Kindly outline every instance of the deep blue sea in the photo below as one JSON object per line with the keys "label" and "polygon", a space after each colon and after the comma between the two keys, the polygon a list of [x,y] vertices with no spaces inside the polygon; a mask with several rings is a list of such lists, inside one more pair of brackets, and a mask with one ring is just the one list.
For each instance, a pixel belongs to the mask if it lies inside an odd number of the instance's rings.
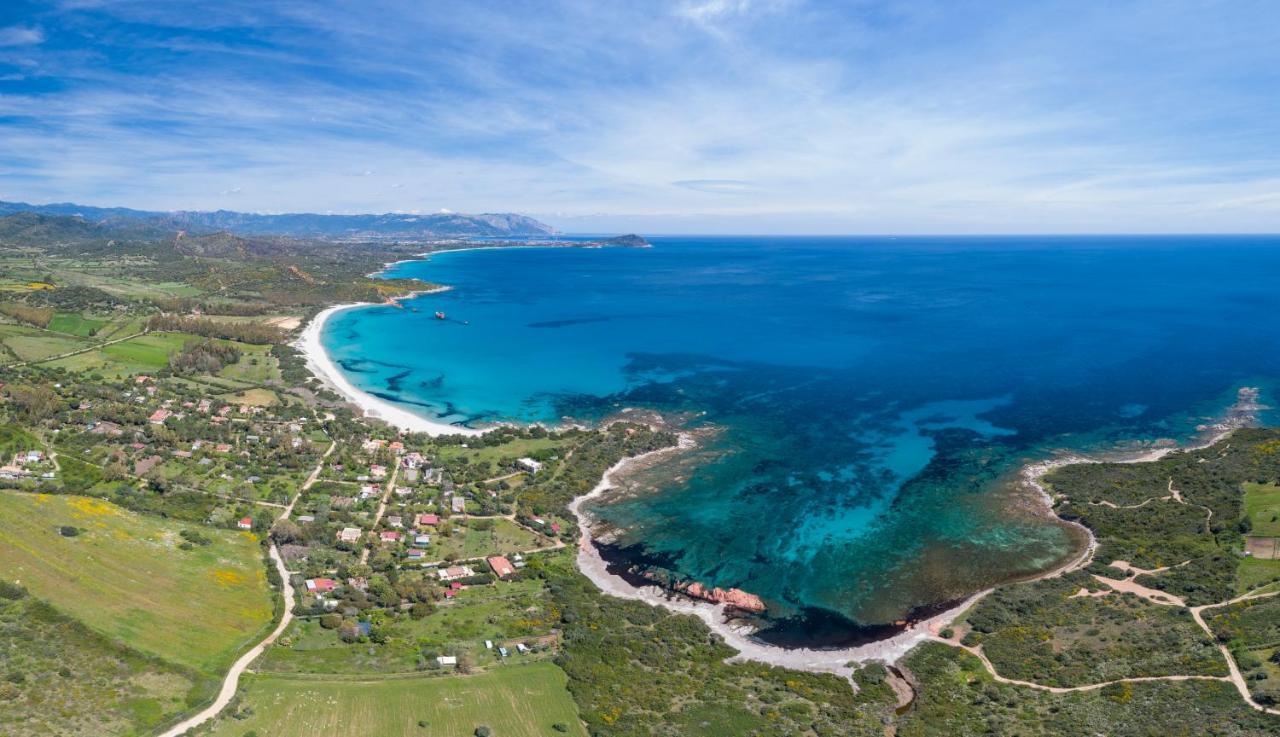
{"label": "deep blue sea", "polygon": [[770,604],[766,640],[837,644],[851,624],[880,625],[1008,578],[1035,572],[1069,556],[1079,540],[1042,516],[1007,481],[1019,464],[1057,448],[1089,450],[1163,437],[1189,440],[1197,426],[1227,408],[1240,385],[1262,386],[1266,400],[1280,371],[1280,237],[850,237],[654,237],[652,249],[526,248],[443,253],[392,267],[385,275],[420,278],[455,288],[407,301],[406,308],[372,307],[341,312],[326,325],[324,343],[355,385],[423,414],[456,422],[596,420],[629,405],[699,413],[697,423],[720,428],[714,440],[694,457],[650,475],[656,490],[596,509],[622,533],[614,552],[714,585],[736,586],[763,596]]}

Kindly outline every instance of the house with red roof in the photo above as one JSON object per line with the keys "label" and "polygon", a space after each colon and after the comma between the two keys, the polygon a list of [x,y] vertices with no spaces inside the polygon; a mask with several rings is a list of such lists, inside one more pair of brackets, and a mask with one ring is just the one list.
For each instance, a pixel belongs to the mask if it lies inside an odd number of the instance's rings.
{"label": "house with red roof", "polygon": [[314,594],[327,593],[333,591],[336,586],[336,581],[328,578],[316,578],[312,579],[307,579],[305,583],[307,592]]}
{"label": "house with red roof", "polygon": [[439,517],[435,514],[427,513],[417,514],[416,523],[419,526],[434,526],[439,524]]}
{"label": "house with red roof", "polygon": [[237,522],[237,527],[242,530],[248,530],[252,529],[253,521],[251,517],[244,517]]}
{"label": "house with red roof", "polygon": [[500,578],[504,578],[516,572],[515,569],[507,558],[503,556],[493,556],[487,558],[486,561],[494,573]]}
{"label": "house with red roof", "polygon": [[401,537],[401,533],[393,530],[387,530],[380,532],[380,538],[383,543],[387,542],[396,543],[400,541]]}

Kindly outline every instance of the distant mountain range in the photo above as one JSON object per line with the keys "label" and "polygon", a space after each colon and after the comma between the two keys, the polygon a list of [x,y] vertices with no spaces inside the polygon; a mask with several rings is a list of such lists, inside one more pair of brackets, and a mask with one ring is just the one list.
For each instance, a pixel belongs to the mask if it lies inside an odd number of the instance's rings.
{"label": "distant mountain range", "polygon": [[57,216],[77,216],[91,223],[110,225],[145,225],[184,230],[194,233],[229,232],[242,235],[278,235],[332,239],[377,237],[406,239],[447,237],[500,238],[544,237],[558,234],[554,228],[527,216],[510,213],[463,214],[447,213],[420,215],[390,213],[382,214],[336,215],[304,213],[278,214],[259,214],[228,211],[145,211],[126,208],[103,208],[67,203],[40,205],[0,201],[0,216],[24,212]]}

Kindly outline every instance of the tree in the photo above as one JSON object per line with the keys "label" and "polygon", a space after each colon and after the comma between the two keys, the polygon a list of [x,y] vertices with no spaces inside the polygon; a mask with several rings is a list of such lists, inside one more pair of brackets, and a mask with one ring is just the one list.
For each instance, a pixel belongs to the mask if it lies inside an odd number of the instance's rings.
{"label": "tree", "polygon": [[474,733],[475,737],[491,737],[492,733],[488,726],[483,725],[476,727]]}
{"label": "tree", "polygon": [[301,529],[296,523],[291,520],[282,518],[278,520],[272,525],[270,534],[273,540],[278,544],[285,544],[293,542],[300,539],[302,535]]}

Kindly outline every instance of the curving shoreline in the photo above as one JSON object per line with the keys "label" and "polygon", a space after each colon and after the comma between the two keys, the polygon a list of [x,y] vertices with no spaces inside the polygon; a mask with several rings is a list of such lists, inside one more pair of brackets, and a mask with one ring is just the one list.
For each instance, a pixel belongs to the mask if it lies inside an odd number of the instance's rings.
{"label": "curving shoreline", "polygon": [[[951,643],[939,634],[994,589],[989,588],[973,593],[957,605],[930,618],[909,624],[906,629],[885,639],[849,648],[829,649],[782,648],[752,640],[750,628],[732,626],[727,620],[727,606],[670,594],[657,585],[637,587],[610,571],[593,543],[591,533],[592,517],[581,509],[582,504],[616,487],[612,477],[645,460],[693,447],[692,436],[682,432],[678,445],[627,458],[610,467],[591,491],[574,499],[568,507],[578,520],[580,532],[577,566],[603,593],[665,608],[676,613],[695,615],[739,653],[728,661],[752,661],[799,670],[833,673],[849,678],[859,666],[871,662],[895,663],[923,641]],[[1258,390],[1246,387],[1239,390],[1237,402],[1229,408],[1223,421],[1210,428],[1210,436],[1188,445],[1173,445],[1139,452],[1135,455],[1090,457],[1079,454],[1027,463],[1018,472],[1019,483],[1036,493],[1050,518],[1083,531],[1087,541],[1076,555],[1050,569],[1019,581],[1028,582],[1056,577],[1089,565],[1098,544],[1092,532],[1082,524],[1059,517],[1054,510],[1055,498],[1042,482],[1044,476],[1061,467],[1078,463],[1139,463],[1156,461],[1175,451],[1190,451],[1210,446],[1229,436],[1235,429],[1256,423],[1256,412],[1264,407],[1258,403]]]}
{"label": "curving shoreline", "polygon": [[[345,377],[324,348],[321,338],[324,325],[329,318],[341,311],[376,305],[377,303],[360,302],[331,306],[318,313],[305,327],[295,345],[304,355],[308,369],[328,387],[361,409],[364,417],[381,420],[404,431],[425,433],[431,436],[452,435],[458,434],[472,436],[480,435],[484,431],[427,419],[399,407],[390,402],[371,395],[358,389]],[[416,293],[410,296],[446,291],[447,287]]]}

